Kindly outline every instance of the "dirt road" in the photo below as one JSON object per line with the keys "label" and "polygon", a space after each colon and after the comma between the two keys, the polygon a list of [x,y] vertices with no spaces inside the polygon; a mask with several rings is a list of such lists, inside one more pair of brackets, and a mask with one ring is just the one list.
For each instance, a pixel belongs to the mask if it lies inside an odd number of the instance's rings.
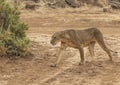
{"label": "dirt road", "polygon": [[[45,10],[42,9],[35,11],[22,11],[21,18],[21,20],[29,24],[30,29],[28,30],[27,34],[31,41],[30,48],[32,55],[30,55],[24,58],[14,58],[10,59],[5,57],[0,57],[0,85],[120,85],[120,34],[120,14],[119,12],[115,14],[113,13],[103,13],[99,10],[95,12],[90,10],[86,12],[86,11],[82,12],[78,9],[43,9]],[[51,63],[55,62],[57,56],[56,55],[57,51],[59,48],[59,43],[58,45],[54,47],[49,43],[51,35],[55,32],[58,31],[68,29],[84,29],[90,27],[96,27],[100,29],[104,34],[105,41],[108,47],[118,52],[118,56],[113,56],[113,62],[108,62],[108,57],[104,51],[97,45],[96,44],[95,51],[96,54],[95,61],[92,61],[87,49],[84,50],[86,50],[85,54],[86,64],[84,65],[79,66],[78,64],[80,60],[78,50],[70,48],[67,49],[59,66],[55,68],[50,67]]]}

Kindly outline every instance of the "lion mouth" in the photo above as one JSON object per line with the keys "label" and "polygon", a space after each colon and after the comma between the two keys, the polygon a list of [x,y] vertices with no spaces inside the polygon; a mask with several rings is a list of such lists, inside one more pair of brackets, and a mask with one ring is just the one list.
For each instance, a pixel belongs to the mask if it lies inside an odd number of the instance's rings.
{"label": "lion mouth", "polygon": [[56,45],[56,43],[51,43],[52,45]]}
{"label": "lion mouth", "polygon": [[52,39],[50,43],[53,45],[56,45],[56,42],[53,42]]}

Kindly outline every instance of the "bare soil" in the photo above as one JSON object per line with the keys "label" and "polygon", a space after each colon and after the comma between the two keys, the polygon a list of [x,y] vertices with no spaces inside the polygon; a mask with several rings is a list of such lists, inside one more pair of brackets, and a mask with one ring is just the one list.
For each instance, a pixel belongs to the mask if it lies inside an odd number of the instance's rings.
{"label": "bare soil", "polygon": [[[25,22],[29,25],[30,29],[26,32],[31,41],[30,48],[31,55],[27,56],[23,58],[14,58],[0,57],[0,85],[120,85],[120,12],[105,13],[101,12],[101,9],[92,9],[85,8],[88,10],[87,11],[83,9],[72,9],[68,8],[64,9],[47,9],[43,8],[35,11],[29,11],[23,10],[21,16],[21,20]],[[94,61],[92,61],[88,51],[86,47],[85,52],[85,57],[86,61],[85,65],[78,65],[78,64],[80,60],[79,53],[77,49],[69,48],[66,50],[61,62],[58,67],[52,68],[54,67],[50,67],[50,64],[55,62],[56,58],[57,58],[56,54],[59,49],[59,43],[57,46],[53,46],[49,43],[52,34],[57,31],[69,29],[85,29],[90,27],[96,27],[102,31],[103,32],[106,44],[109,48],[118,52],[118,56],[113,54],[113,62],[108,61],[108,57],[106,53],[97,45],[96,44],[95,51],[96,55],[94,59]]]}

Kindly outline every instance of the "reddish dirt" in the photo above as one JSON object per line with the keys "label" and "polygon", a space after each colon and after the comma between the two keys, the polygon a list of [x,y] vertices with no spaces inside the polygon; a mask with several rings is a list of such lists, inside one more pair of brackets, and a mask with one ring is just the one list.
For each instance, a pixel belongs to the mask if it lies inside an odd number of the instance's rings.
{"label": "reddish dirt", "polygon": [[[120,34],[120,12],[106,13],[101,12],[101,10],[93,11],[95,10],[84,11],[81,9],[47,9],[43,8],[45,9],[40,9],[36,11],[22,11],[21,18],[22,21],[26,22],[29,26],[30,27],[27,33],[27,34],[31,41],[30,48],[32,55],[27,56],[24,58],[12,58],[12,59],[4,57],[0,57],[0,85],[120,85]],[[72,48],[68,48],[65,52],[66,52],[63,56],[63,58],[61,62],[58,67],[54,68],[49,65],[54,62],[55,62],[56,58],[56,54],[59,48],[59,43],[57,46],[53,46],[49,43],[51,35],[55,32],[58,31],[68,29],[85,29],[90,27],[96,27],[102,31],[104,35],[105,41],[108,47],[118,52],[118,55],[113,55],[113,62],[108,62],[108,57],[104,51],[97,45],[96,44],[95,51],[96,55],[94,61],[91,61],[91,58],[87,49],[85,49],[85,54],[86,64],[84,65],[78,65],[79,61],[80,61],[79,54],[78,50]]]}

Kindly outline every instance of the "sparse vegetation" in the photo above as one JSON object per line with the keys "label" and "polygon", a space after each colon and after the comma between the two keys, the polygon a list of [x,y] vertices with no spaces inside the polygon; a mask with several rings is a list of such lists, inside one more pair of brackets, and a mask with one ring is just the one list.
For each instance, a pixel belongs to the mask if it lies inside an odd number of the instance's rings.
{"label": "sparse vegetation", "polygon": [[20,0],[22,1],[18,0],[12,0],[14,1],[11,0],[12,3],[13,1],[14,5],[15,6],[16,6],[22,9],[27,8],[25,9],[30,9],[34,10],[40,7],[44,7],[55,8],[65,8],[69,7],[76,8],[84,6],[89,5],[100,7],[109,7],[110,6],[114,9],[120,9],[120,0]]}
{"label": "sparse vegetation", "polygon": [[26,36],[26,30],[28,30],[28,26],[22,22],[20,21],[19,17],[20,13],[16,7],[11,8],[4,0],[1,0],[0,3],[0,51],[2,55],[4,54],[11,55],[24,56],[26,55],[28,50],[29,40]]}

